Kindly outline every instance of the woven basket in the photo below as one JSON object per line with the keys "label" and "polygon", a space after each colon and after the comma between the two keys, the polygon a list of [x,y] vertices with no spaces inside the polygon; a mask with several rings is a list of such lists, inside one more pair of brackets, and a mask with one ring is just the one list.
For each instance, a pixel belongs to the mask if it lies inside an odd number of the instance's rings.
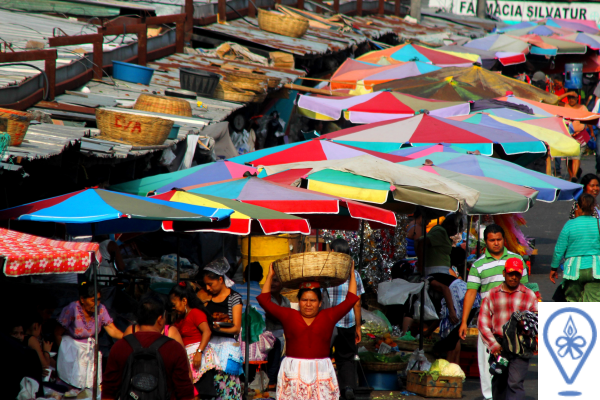
{"label": "woven basket", "polygon": [[260,103],[264,102],[267,96],[267,93],[256,93],[252,101],[254,103]]}
{"label": "woven basket", "polygon": [[28,128],[33,117],[31,113],[7,109],[0,108],[0,133],[7,132],[11,138],[10,146],[18,146],[22,143]]}
{"label": "woven basket", "polygon": [[225,80],[229,82],[242,83],[257,85],[267,85],[268,87],[268,82],[269,78],[265,75],[261,74],[251,73],[236,71],[228,71],[224,74],[226,75]]}
{"label": "woven basket", "polygon": [[224,81],[220,81],[215,90],[214,94],[214,98],[227,101],[233,101],[237,102],[248,103],[253,101],[255,97],[255,93],[253,92],[246,91],[235,88],[232,84]]}
{"label": "woven basket", "polygon": [[281,82],[281,78],[273,77],[268,77],[268,86],[269,88],[273,88],[277,87],[280,83]]}
{"label": "woven basket", "polygon": [[263,81],[258,84],[254,83],[240,82],[231,82],[226,79],[226,83],[227,82],[236,88],[240,90],[249,91],[260,94],[262,93],[266,93],[267,89],[267,85]]}
{"label": "woven basket", "polygon": [[399,371],[405,369],[409,363],[394,363],[372,362],[360,362],[365,370],[376,372],[386,372]]}
{"label": "woven basket", "polygon": [[308,29],[309,25],[308,19],[302,18],[294,17],[271,11],[267,11],[262,9],[258,9],[258,22],[260,29],[286,36],[297,38],[302,37]]}
{"label": "woven basket", "polygon": [[133,108],[139,110],[147,111],[166,114],[182,116],[188,117],[192,117],[192,110],[189,102],[178,98],[173,97],[145,94],[141,94],[137,100]]}
{"label": "woven basket", "polygon": [[124,113],[102,109],[96,109],[96,115],[97,125],[102,134],[97,138],[133,145],[145,146],[162,145],[169,135],[170,131],[174,124],[173,121],[160,118]]}
{"label": "woven basket", "polygon": [[284,287],[297,289],[303,281],[318,281],[322,287],[330,287],[337,286],[343,283],[348,279],[353,263],[351,256],[342,253],[332,252],[308,252],[294,254],[274,262],[273,268]]}

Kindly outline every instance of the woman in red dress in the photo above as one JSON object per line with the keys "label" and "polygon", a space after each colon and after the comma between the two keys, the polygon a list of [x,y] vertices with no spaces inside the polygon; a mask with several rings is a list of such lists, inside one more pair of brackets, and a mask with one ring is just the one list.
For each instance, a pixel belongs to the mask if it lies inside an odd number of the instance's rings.
{"label": "woman in red dress", "polygon": [[337,306],[320,311],[322,295],[319,284],[315,282],[304,282],[298,293],[299,311],[288,308],[281,307],[272,302],[270,290],[274,272],[272,264],[261,294],[257,298],[259,303],[267,313],[279,319],[283,326],[286,342],[286,348],[287,356],[282,362],[278,377],[277,388],[277,400],[339,400],[340,393],[334,369],[329,357],[331,337],[336,323],[349,312],[358,300],[356,293],[357,286],[354,274],[354,266],[350,274],[350,281],[346,299]]}

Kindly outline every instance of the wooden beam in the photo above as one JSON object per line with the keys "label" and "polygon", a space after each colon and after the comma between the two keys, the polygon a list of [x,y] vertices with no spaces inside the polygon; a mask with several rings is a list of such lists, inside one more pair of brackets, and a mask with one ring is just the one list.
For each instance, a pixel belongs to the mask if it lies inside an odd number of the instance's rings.
{"label": "wooden beam", "polygon": [[254,1],[249,1],[248,4],[248,17],[253,18],[255,18],[257,14],[257,11],[253,2]]}
{"label": "wooden beam", "polygon": [[93,34],[73,36],[65,36],[53,37],[48,39],[49,45],[51,47],[72,45],[89,44],[89,43],[93,44],[93,68],[95,79],[102,79],[103,49],[103,35],[99,33],[97,34]]}
{"label": "wooden beam", "polygon": [[193,32],[194,18],[194,9],[193,0],[185,0],[185,13],[186,17],[185,26],[185,32],[184,39],[185,43],[188,43],[191,47],[192,36]]}
{"label": "wooden beam", "polygon": [[363,12],[362,7],[363,0],[357,0],[356,5],[356,15],[358,16],[362,16]]}
{"label": "wooden beam", "polygon": [[380,15],[384,15],[385,11],[384,6],[384,0],[379,0],[378,9],[378,14]]}
{"label": "wooden beam", "polygon": [[304,10],[304,0],[298,0],[297,4],[297,8],[301,10]]}
{"label": "wooden beam", "polygon": [[46,50],[36,50],[17,52],[4,53],[0,52],[0,63],[6,63],[45,60],[45,67],[44,71],[48,80],[48,90],[47,97],[49,100],[53,100],[55,96],[56,82],[56,71],[57,49],[50,49]]}
{"label": "wooden beam", "polygon": [[220,23],[224,23],[227,21],[226,12],[227,14],[226,4],[226,0],[218,0],[218,9],[217,22]]}
{"label": "wooden beam", "polygon": [[401,2],[401,0],[395,0],[395,2],[394,7],[395,5],[394,11],[394,15],[396,16],[400,16]]}
{"label": "wooden beam", "polygon": [[348,97],[354,96],[347,93],[327,90],[321,89],[316,89],[311,87],[307,87],[302,85],[290,84],[284,84],[283,87],[291,90],[295,90],[305,92],[317,94],[333,96]]}
{"label": "wooden beam", "polygon": [[187,19],[187,14],[174,14],[170,15],[155,17],[147,17],[145,21],[147,25],[155,25],[170,24],[175,23],[176,27],[176,53],[183,53],[184,49],[185,39],[185,26]]}
{"label": "wooden beam", "polygon": [[126,25],[109,25],[102,27],[98,27],[98,33],[102,34],[105,36],[114,35],[118,35],[130,33],[134,33],[137,35],[138,43],[138,65],[146,66],[147,62],[147,26],[144,22],[144,24]]}
{"label": "wooden beam", "polygon": [[339,0],[334,0],[333,4],[333,8],[335,12],[335,13],[339,13]]}

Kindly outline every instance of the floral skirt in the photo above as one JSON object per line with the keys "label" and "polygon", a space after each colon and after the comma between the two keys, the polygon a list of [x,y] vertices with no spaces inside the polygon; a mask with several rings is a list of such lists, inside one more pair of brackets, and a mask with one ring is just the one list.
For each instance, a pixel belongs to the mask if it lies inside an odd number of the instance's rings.
{"label": "floral skirt", "polygon": [[215,378],[215,387],[218,394],[216,400],[237,400],[241,399],[242,395],[240,381],[239,376],[228,374],[222,371],[217,371]]}
{"label": "floral skirt", "polygon": [[202,361],[200,367],[196,369],[193,364],[193,360],[196,352],[201,342],[190,344],[185,347],[188,358],[190,364],[190,368],[192,373],[192,382],[197,383],[204,373],[209,370],[218,366],[215,362],[215,355],[213,351],[208,345],[202,354]]}
{"label": "floral skirt", "polygon": [[301,359],[286,357],[282,362],[278,376],[277,391],[277,400],[339,400],[340,394],[336,374],[330,359]]}

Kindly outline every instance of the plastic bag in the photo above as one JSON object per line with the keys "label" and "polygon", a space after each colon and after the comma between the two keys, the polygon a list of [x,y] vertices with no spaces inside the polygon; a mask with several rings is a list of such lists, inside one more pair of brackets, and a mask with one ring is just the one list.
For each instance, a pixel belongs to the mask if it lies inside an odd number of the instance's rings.
{"label": "plastic bag", "polygon": [[390,332],[390,330],[388,327],[389,322],[384,321],[383,319],[372,312],[364,309],[361,309],[362,320],[364,321],[361,328],[363,334],[370,334],[381,337]]}
{"label": "plastic bag", "polygon": [[413,370],[414,371],[428,371],[431,367],[431,363],[427,359],[424,354],[424,350],[420,350],[416,349],[412,354],[408,362],[406,371],[407,375],[409,371]]}
{"label": "plastic bag", "polygon": [[[435,320],[439,320],[439,317],[431,300],[428,294],[428,282],[426,282],[424,293],[425,295],[424,316],[424,320],[427,321]],[[413,316],[415,320],[420,320],[420,308],[421,304],[420,293],[414,303],[414,314]]]}
{"label": "plastic bag", "polygon": [[[248,385],[249,389],[253,390],[257,390],[264,391],[268,388],[269,380],[268,376],[267,375],[264,371],[260,371],[259,374],[256,374],[255,379]],[[262,385],[261,383],[262,380]]]}
{"label": "plastic bag", "polygon": [[378,296],[377,302],[383,305],[404,304],[410,295],[418,293],[421,289],[423,283],[411,283],[402,279],[395,279],[389,282],[383,282],[379,283],[377,292]]}
{"label": "plastic bag", "polygon": [[378,316],[387,324],[388,330],[390,332],[392,332],[392,326],[388,319],[387,318],[381,311],[377,310],[376,309],[373,313]]}
{"label": "plastic bag", "polygon": [[[250,344],[252,344],[259,341],[259,336],[264,332],[266,327],[265,322],[261,314],[257,311],[255,307],[250,306],[248,311],[250,315]],[[242,328],[245,332],[246,326],[246,317],[245,312],[242,316]]]}

